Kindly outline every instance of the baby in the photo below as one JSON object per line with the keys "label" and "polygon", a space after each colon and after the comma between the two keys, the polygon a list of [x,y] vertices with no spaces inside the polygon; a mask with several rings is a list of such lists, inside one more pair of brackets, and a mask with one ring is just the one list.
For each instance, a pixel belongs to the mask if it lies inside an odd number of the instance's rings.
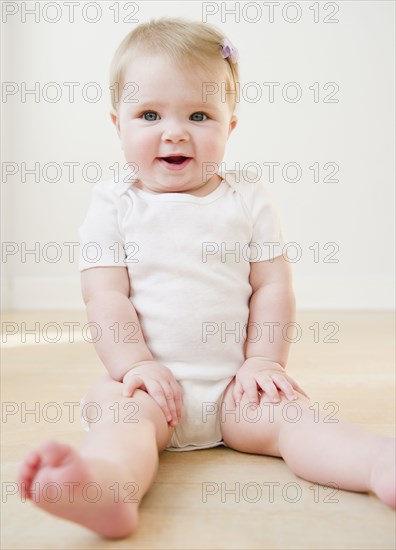
{"label": "baby", "polygon": [[[51,482],[64,489],[59,499],[34,499],[37,505],[55,515],[78,523],[107,538],[122,538],[136,530],[139,504],[156,477],[160,452],[205,449],[221,445],[243,452],[281,457],[298,477],[321,484],[329,483],[350,491],[373,492],[389,506],[395,507],[395,440],[371,434],[347,422],[324,423],[325,412],[312,410],[309,397],[286,372],[289,344],[282,336],[282,328],[295,320],[295,304],[289,263],[282,254],[283,239],[278,217],[262,184],[246,173],[219,171],[228,138],[237,125],[235,111],[238,95],[238,51],[224,35],[209,24],[165,18],[138,25],[120,44],[111,66],[112,118],[132,176],[121,182],[103,180],[94,187],[91,205],[80,229],[81,249],[80,266],[83,296],[89,321],[97,325],[100,335],[94,346],[108,373],[89,390],[83,401],[88,431],[79,451],[51,439],[29,454],[19,470],[20,494],[31,499],[33,488]],[[87,497],[88,486],[95,488],[99,498]]]}

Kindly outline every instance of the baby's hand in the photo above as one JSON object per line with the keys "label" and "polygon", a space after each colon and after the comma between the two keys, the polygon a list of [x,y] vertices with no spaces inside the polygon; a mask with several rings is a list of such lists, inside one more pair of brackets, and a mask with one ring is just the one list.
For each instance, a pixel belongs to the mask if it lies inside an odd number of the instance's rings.
{"label": "baby's hand", "polygon": [[279,364],[260,357],[253,357],[246,360],[235,376],[236,381],[233,392],[234,402],[239,402],[245,392],[249,402],[258,405],[259,403],[258,391],[262,391],[268,394],[269,398],[274,402],[280,402],[280,398],[278,392],[278,388],[283,391],[287,398],[292,400],[297,399],[296,390],[308,398],[310,398],[295,381],[291,377],[287,375],[284,368]]}
{"label": "baby's hand", "polygon": [[123,382],[124,387],[123,395],[127,397],[132,397],[136,389],[140,389],[147,392],[158,404],[161,408],[165,416],[168,423],[175,426],[181,418],[182,410],[182,388],[175,378],[170,369],[155,360],[141,361],[124,375]]}

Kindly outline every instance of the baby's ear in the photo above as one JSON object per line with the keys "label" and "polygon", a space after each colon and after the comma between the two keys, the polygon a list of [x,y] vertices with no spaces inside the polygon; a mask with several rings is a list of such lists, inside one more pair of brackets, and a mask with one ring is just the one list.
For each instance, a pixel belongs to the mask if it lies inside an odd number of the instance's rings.
{"label": "baby's ear", "polygon": [[236,115],[232,115],[229,126],[228,138],[232,132],[235,128],[237,124],[238,120],[238,119]]}
{"label": "baby's ear", "polygon": [[119,117],[117,111],[114,109],[113,108],[110,112],[110,116],[112,121],[115,126],[118,136],[119,138],[120,136],[120,132]]}

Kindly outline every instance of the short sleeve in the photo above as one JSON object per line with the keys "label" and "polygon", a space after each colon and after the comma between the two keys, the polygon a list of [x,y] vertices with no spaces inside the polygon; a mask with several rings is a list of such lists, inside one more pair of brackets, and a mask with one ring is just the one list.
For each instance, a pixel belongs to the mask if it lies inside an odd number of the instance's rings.
{"label": "short sleeve", "polygon": [[94,267],[115,266],[122,267],[126,265],[125,261],[126,257],[124,245],[124,241],[120,227],[120,193],[115,183],[110,180],[102,181],[94,185],[90,204],[84,220],[78,230],[80,246],[79,263],[79,272]]}
{"label": "short sleeve", "polygon": [[250,262],[256,262],[270,260],[282,254],[284,242],[281,225],[278,213],[267,190],[261,180],[253,183],[246,182],[245,185],[252,186],[250,190],[250,213],[253,225],[251,241],[249,245],[250,249]]}

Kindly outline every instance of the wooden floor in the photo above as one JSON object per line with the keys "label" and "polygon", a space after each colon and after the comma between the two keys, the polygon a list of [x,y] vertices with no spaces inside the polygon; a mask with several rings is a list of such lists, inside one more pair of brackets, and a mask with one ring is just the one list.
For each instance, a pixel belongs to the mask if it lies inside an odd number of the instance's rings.
{"label": "wooden floor", "polygon": [[[85,437],[79,421],[78,403],[85,391],[104,370],[93,349],[80,335],[86,322],[84,313],[15,312],[3,315],[3,328],[20,332],[6,337],[2,359],[2,533],[1,548],[8,549],[205,549],[395,549],[395,513],[372,495],[340,491],[336,493],[296,477],[281,459],[240,453],[225,448],[179,453],[161,452],[158,478],[141,504],[140,526],[133,536],[120,541],[105,541],[83,528],[48,515],[14,494],[17,468],[26,452],[45,438],[53,438],[77,445]],[[310,312],[297,315],[302,336],[292,349],[288,367],[290,373],[319,405],[338,418],[358,423],[373,433],[394,436],[395,406],[394,317],[391,313]],[[74,338],[69,336],[68,327],[77,322]],[[272,500],[267,486],[270,482],[276,483]],[[37,342],[26,331],[36,326]],[[26,412],[36,406],[37,417]],[[205,487],[215,493],[204,498]],[[75,410],[74,419],[68,412]],[[324,342],[325,338],[339,341]]]}

